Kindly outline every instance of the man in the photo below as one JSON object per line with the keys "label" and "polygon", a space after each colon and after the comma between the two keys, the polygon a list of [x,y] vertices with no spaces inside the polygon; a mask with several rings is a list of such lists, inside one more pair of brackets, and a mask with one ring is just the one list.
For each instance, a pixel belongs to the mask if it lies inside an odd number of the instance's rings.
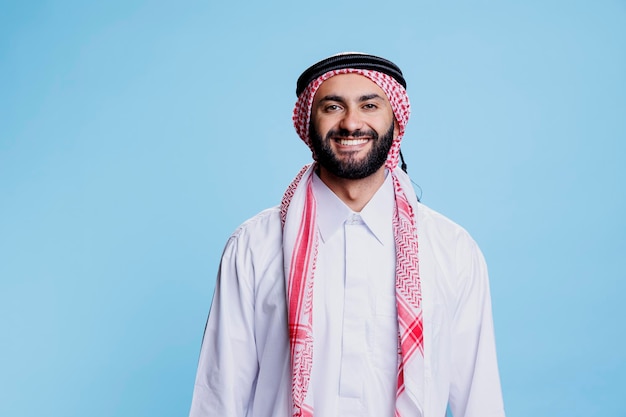
{"label": "man", "polygon": [[277,417],[300,416],[444,417],[448,405],[455,417],[504,417],[496,358],[487,270],[478,247],[465,230],[418,202],[408,176],[397,167],[401,142],[410,111],[404,76],[394,63],[372,55],[349,53],[326,58],[307,69],[297,81],[297,100],[293,118],[297,133],[312,151],[314,162],[304,167],[286,191],[281,206],[261,212],[238,228],[226,244],[218,275],[217,286],[204,334],[190,417],[224,416]]}

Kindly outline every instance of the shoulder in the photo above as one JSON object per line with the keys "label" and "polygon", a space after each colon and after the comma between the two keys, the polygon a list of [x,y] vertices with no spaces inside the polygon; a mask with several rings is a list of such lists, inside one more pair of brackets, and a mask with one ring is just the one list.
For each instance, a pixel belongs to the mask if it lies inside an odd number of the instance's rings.
{"label": "shoulder", "polygon": [[221,257],[218,279],[222,285],[231,285],[236,282],[242,288],[246,288],[252,304],[255,294],[263,299],[265,294],[280,290],[280,286],[283,282],[283,271],[282,228],[279,209],[275,207],[263,211],[241,224],[228,239]]}
{"label": "shoulder", "polygon": [[484,265],[484,257],[478,245],[466,229],[440,213],[418,202],[416,218],[418,238],[421,247],[419,251],[424,250],[435,258],[440,262],[448,263],[451,268],[457,272],[476,266]]}
{"label": "shoulder", "polygon": [[260,233],[275,233],[277,229],[279,232],[281,227],[280,220],[280,211],[278,206],[261,211],[260,213],[259,213],[243,222],[233,233],[229,239],[238,239],[242,237],[246,237],[253,236]]}
{"label": "shoulder", "polygon": [[418,231],[428,236],[432,236],[452,242],[459,240],[468,240],[473,242],[472,238],[466,229],[442,214],[421,203],[418,202],[416,212],[416,219]]}
{"label": "shoulder", "polygon": [[465,229],[445,216],[420,203],[417,208],[417,228],[420,259],[420,272],[425,272],[420,276],[425,280],[432,277],[431,283],[438,293],[448,300],[449,306],[457,306],[460,301],[473,294],[480,299],[488,292],[488,272],[484,257],[476,242]]}
{"label": "shoulder", "polygon": [[261,212],[244,222],[232,233],[227,242],[224,252],[224,256],[236,253],[240,254],[243,253],[260,255],[271,256],[274,252],[282,250],[282,230],[279,207],[272,207]]}

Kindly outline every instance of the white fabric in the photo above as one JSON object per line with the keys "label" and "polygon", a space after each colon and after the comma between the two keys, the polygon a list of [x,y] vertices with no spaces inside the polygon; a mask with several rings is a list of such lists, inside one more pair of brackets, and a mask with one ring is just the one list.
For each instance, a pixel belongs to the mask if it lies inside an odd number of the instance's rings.
{"label": "white fabric", "polygon": [[[240,226],[227,242],[221,262],[216,290],[204,336],[190,415],[194,417],[222,416],[243,417],[289,417],[291,410],[291,376],[286,313],[285,280],[283,274],[282,233],[278,207],[264,211]],[[422,282],[424,324],[424,359],[423,392],[411,394],[423,397],[423,417],[443,417],[448,403],[455,417],[504,417],[496,359],[487,271],[482,254],[465,230],[417,201],[411,196],[411,202],[415,208],[420,248],[420,275]],[[397,357],[389,358],[381,352],[397,348],[397,323],[381,322],[384,343],[379,354],[360,356],[354,340],[372,340],[372,344],[382,342],[376,337],[377,323],[372,336],[370,322],[352,332],[346,350],[337,350],[337,327],[356,319],[357,315],[379,313],[383,316],[393,312],[393,279],[388,288],[378,288],[373,308],[371,301],[358,307],[362,311],[335,316],[338,307],[327,305],[338,298],[335,289],[320,287],[316,280],[314,308],[315,360],[313,379],[316,412],[325,417],[355,415],[393,416],[393,406],[388,404],[389,391],[394,396],[395,389],[388,386],[396,377],[385,376],[391,364],[396,371]],[[380,356],[385,357],[381,366],[363,367],[359,375],[369,375],[381,371],[373,383],[383,387],[380,392],[366,387],[360,400],[355,394],[357,379],[341,372],[341,365],[347,373]],[[335,243],[324,225],[323,215],[319,214],[321,237],[321,263],[330,266],[336,259],[327,258]],[[362,219],[384,246],[385,224],[377,233],[375,222],[367,217],[369,206],[360,214]],[[353,231],[361,238],[372,235],[364,232],[365,225],[348,225],[346,239],[352,244]],[[349,268],[345,278],[350,287],[339,290],[345,294],[362,284],[349,279],[352,275]],[[351,299],[344,299],[343,309],[359,304],[359,294],[350,293]],[[317,306],[321,304],[334,313],[326,318]],[[328,296],[318,300],[318,291],[325,291]],[[383,258],[381,268],[393,272],[393,266],[385,266]],[[339,392],[345,394],[346,401],[340,400]],[[353,411],[362,405],[367,411]],[[324,324],[326,336],[320,336]],[[359,279],[363,270],[353,275]],[[348,361],[345,353],[353,353]],[[393,333],[393,343],[387,338]],[[327,355],[319,361],[317,355]],[[408,183],[401,186],[411,189]]]}
{"label": "white fabric", "polygon": [[395,249],[392,223],[394,194],[390,175],[361,213],[354,213],[314,174],[312,185],[318,208],[319,240],[313,310],[314,362],[310,392],[313,393],[315,414],[320,416],[365,417],[393,416],[395,406],[397,375],[397,348],[398,328],[395,301]]}

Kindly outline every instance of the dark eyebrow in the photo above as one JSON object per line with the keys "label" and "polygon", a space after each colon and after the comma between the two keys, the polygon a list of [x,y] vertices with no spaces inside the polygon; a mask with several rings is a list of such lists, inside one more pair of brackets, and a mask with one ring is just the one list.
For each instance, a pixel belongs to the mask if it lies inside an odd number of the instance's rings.
{"label": "dark eyebrow", "polygon": [[364,95],[360,97],[359,101],[362,102],[374,99],[378,99],[382,100],[383,99],[379,94],[373,93],[372,94]]}
{"label": "dark eyebrow", "polygon": [[[344,102],[345,100],[343,97],[335,95],[327,95],[320,99],[320,102],[329,101]],[[379,94],[373,93],[372,94],[362,95],[359,99],[360,102],[364,102],[369,100],[376,99],[382,100],[383,99]]]}
{"label": "dark eyebrow", "polygon": [[341,96],[333,95],[326,95],[320,99],[320,102],[330,101],[343,102],[344,102],[344,100]]}

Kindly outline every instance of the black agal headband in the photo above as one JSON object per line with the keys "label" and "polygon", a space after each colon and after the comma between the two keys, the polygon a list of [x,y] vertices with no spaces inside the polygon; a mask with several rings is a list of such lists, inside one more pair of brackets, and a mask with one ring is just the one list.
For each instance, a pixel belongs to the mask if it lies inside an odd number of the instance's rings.
{"label": "black agal headband", "polygon": [[324,59],[313,65],[304,71],[297,81],[296,95],[299,96],[313,80],[329,71],[348,68],[371,70],[380,72],[388,75],[395,79],[402,87],[406,88],[406,82],[399,67],[390,61],[386,59],[372,55],[361,53],[342,53]]}

